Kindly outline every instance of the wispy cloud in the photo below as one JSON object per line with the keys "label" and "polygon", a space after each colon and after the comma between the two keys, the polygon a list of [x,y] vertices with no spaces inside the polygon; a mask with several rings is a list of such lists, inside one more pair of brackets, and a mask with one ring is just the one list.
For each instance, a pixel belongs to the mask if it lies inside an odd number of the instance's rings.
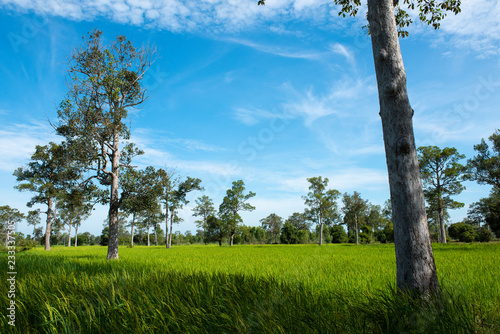
{"label": "wispy cloud", "polygon": [[254,125],[258,123],[263,119],[275,119],[279,118],[282,119],[284,118],[289,119],[294,117],[294,115],[290,114],[273,112],[261,109],[255,108],[235,108],[233,117],[240,122],[246,125]]}
{"label": "wispy cloud", "polygon": [[34,153],[36,145],[46,145],[51,141],[56,142],[60,142],[62,138],[55,135],[54,131],[49,125],[35,122],[25,124],[17,123],[10,125],[0,127],[0,155],[2,158],[0,161],[0,170],[9,171],[13,172],[17,168],[22,166],[28,162],[30,157]]}
{"label": "wispy cloud", "polygon": [[226,38],[225,41],[245,46],[259,51],[265,53],[287,58],[293,58],[313,60],[318,60],[325,56],[328,53],[324,52],[306,50],[299,50],[287,48],[283,48],[279,46],[275,45],[269,45],[257,43],[249,40],[244,39],[232,38]]}
{"label": "wispy cloud", "polygon": [[332,52],[340,55],[346,58],[346,61],[352,66],[356,65],[355,64],[355,60],[354,53],[346,46],[339,43],[330,44],[329,48]]}

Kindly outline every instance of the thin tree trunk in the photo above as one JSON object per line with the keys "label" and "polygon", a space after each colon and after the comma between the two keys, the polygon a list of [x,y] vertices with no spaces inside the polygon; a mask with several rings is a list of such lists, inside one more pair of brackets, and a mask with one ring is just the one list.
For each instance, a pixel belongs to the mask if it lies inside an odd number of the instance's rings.
{"label": "thin tree trunk", "polygon": [[154,229],[154,233],[155,245],[158,246],[157,230],[157,226],[155,222]]}
{"label": "thin tree trunk", "polygon": [[439,229],[440,233],[439,238],[439,242],[444,244],[447,242],[446,237],[446,233],[444,221],[444,210],[443,208],[441,195],[439,195],[438,202],[439,208],[438,206],[439,214]]}
{"label": "thin tree trunk", "polygon": [[319,245],[321,246],[323,243],[323,223],[321,215],[319,218],[320,224],[320,232]]}
{"label": "thin tree trunk", "polygon": [[134,244],[133,239],[134,235],[135,219],[135,213],[133,213],[133,217],[131,229],[131,244],[130,244],[133,249]]}
{"label": "thin tree trunk", "polygon": [[150,227],[148,224],[147,229],[147,246],[150,247]]}
{"label": "thin tree trunk", "polygon": [[233,246],[234,234],[236,233],[232,232],[230,238],[230,246]]}
{"label": "thin tree trunk", "polygon": [[358,218],[356,213],[355,216],[355,233],[356,245],[359,245],[359,235]]}
{"label": "thin tree trunk", "polygon": [[71,245],[71,234],[72,224],[70,220],[69,227],[68,242],[67,246],[70,247]]}
{"label": "thin tree trunk", "polygon": [[50,251],[50,239],[52,227],[53,215],[52,204],[53,206],[53,201],[52,197],[49,197],[47,203],[48,207],[47,212],[46,229],[45,238],[45,249],[46,251]]}
{"label": "thin tree trunk", "polygon": [[380,111],[388,170],[393,216],[397,272],[397,286],[400,291],[408,290],[425,293],[432,291],[439,291],[439,285],[428,230],[424,199],[414,138],[412,121],[413,111],[409,102],[406,86],[406,76],[400,49],[398,35],[394,13],[393,0],[368,0],[368,15],[379,95]]}
{"label": "thin tree trunk", "polygon": [[118,254],[119,234],[118,218],[119,206],[119,191],[118,187],[119,175],[119,160],[120,156],[119,147],[119,135],[117,132],[114,137],[114,141],[113,145],[114,151],[112,155],[112,173],[110,174],[111,178],[110,200],[109,215],[109,240],[107,258],[108,260],[115,259],[119,258]]}
{"label": "thin tree trunk", "polygon": [[[166,206],[165,211],[166,209],[165,218],[165,230],[166,228],[165,236],[166,248],[169,248],[169,228],[168,224],[169,220],[169,215],[168,204],[166,204]],[[168,203],[167,200],[166,203]]]}
{"label": "thin tree trunk", "polygon": [[78,232],[79,224],[76,224],[75,229],[75,241],[74,245],[76,248],[78,244],[77,240],[78,242]]}
{"label": "thin tree trunk", "polygon": [[169,236],[168,241],[167,248],[171,248],[172,235],[173,223],[174,218],[175,210],[169,210],[171,211],[170,228]]}

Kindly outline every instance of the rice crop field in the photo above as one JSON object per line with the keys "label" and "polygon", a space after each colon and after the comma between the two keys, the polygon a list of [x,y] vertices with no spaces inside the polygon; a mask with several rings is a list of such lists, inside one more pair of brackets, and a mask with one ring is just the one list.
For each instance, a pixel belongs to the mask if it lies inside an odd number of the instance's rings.
{"label": "rice crop field", "polygon": [[[168,248],[150,247],[119,248],[120,260],[106,261],[107,248],[99,246],[54,247],[49,253],[40,248],[16,254],[16,310],[15,327],[7,324],[8,284],[1,284],[1,333],[303,333],[500,333],[500,243],[433,245],[436,264],[443,292],[439,298],[422,299],[395,293],[395,258],[394,245],[250,245],[227,247],[197,245]],[[7,256],[1,256],[1,268],[7,268]]]}

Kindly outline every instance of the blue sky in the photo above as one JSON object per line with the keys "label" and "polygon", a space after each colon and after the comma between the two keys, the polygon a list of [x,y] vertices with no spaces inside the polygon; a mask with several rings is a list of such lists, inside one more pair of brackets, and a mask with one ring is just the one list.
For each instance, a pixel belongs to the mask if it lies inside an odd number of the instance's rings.
{"label": "blue sky", "polygon": [[[103,31],[106,41],[125,34],[136,46],[148,44],[158,48],[160,57],[153,65],[146,80],[149,98],[139,109],[131,111],[132,140],[147,153],[135,161],[140,167],[175,168],[180,176],[201,177],[206,191],[190,194],[191,203],[180,213],[185,221],[173,231],[196,230],[191,210],[195,198],[204,194],[210,196],[218,207],[232,181],[242,179],[249,190],[258,194],[251,201],[257,210],[243,215],[245,225],[258,225],[260,219],[274,212],[285,218],[304,207],[302,196],[307,193],[307,178],[320,175],[330,179],[329,186],[343,193],[357,191],[372,203],[382,205],[389,196],[387,176],[370,39],[362,28],[365,23],[364,9],[357,18],[340,19],[331,1],[313,0],[268,0],[266,7],[256,6],[257,0],[212,0],[124,1],[0,0],[0,202],[27,212],[25,205],[31,195],[15,191],[14,169],[27,163],[36,146],[59,140],[47,121],[56,121],[56,108],[67,91],[65,84],[66,58],[81,42],[81,37],[95,28]],[[474,153],[473,146],[500,128],[500,1],[463,1],[461,15],[447,17],[438,32],[417,22],[410,29],[410,37],[400,41],[406,68],[410,100],[415,111],[414,121],[416,144],[455,147],[470,158]],[[453,222],[464,219],[468,205],[489,193],[489,187],[466,182],[467,190],[455,198],[467,204],[465,209],[451,211]],[[81,230],[100,235],[107,210],[102,206],[82,226]],[[22,223],[17,230],[28,233],[32,230]]]}

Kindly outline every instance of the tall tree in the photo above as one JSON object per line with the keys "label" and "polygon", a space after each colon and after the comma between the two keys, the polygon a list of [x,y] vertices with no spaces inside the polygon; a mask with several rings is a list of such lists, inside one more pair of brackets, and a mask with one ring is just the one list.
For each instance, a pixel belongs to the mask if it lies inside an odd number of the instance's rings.
{"label": "tall tree", "polygon": [[340,194],[339,190],[331,189],[327,190],[329,180],[320,176],[317,177],[307,178],[307,180],[310,184],[309,188],[310,192],[305,196],[303,196],[305,203],[309,208],[306,212],[306,214],[310,219],[319,225],[320,231],[319,245],[323,245],[323,227],[325,223],[331,224],[338,216],[338,210],[336,201]]}
{"label": "tall tree", "polygon": [[26,215],[26,220],[28,224],[29,225],[33,225],[33,236],[35,235],[36,227],[37,225],[41,223],[40,210],[41,209],[37,209],[35,210],[31,210],[29,211],[27,217]]}
{"label": "tall tree", "polygon": [[202,227],[204,235],[205,235],[206,228],[207,224],[207,220],[210,215],[215,215],[216,212],[214,206],[212,199],[206,195],[204,195],[195,200],[196,205],[192,210],[193,212],[193,216],[198,216],[203,218],[203,221],[201,221],[201,224],[198,224],[198,227]]}
{"label": "tall tree", "polygon": [[11,207],[7,205],[3,206],[0,206],[0,232],[5,235],[5,246],[8,247],[9,240],[13,240],[10,232],[15,232],[10,230],[10,226],[19,222],[24,219],[24,214],[17,209]]}
{"label": "tall tree", "polygon": [[[460,0],[442,0],[438,1],[420,0],[367,0],[367,14],[377,81],[380,109],[393,212],[397,274],[397,288],[402,291],[410,290],[416,292],[426,293],[439,290],[439,286],[426,218],[425,203],[420,177],[412,120],[414,113],[409,101],[406,84],[406,74],[400,49],[398,36],[408,36],[408,32],[403,29],[412,23],[411,17],[402,7],[407,6],[410,10],[419,9],[419,20],[438,29],[447,12],[458,14],[460,10]],[[361,0],[332,0],[341,7],[339,14],[344,17],[357,15],[361,4]],[[258,5],[264,5],[266,0],[258,0]]]}
{"label": "tall tree", "polygon": [[169,208],[171,218],[170,221],[170,232],[167,243],[167,248],[171,248],[172,236],[172,227],[174,222],[178,222],[182,221],[182,218],[178,217],[177,212],[179,210],[185,205],[189,203],[187,199],[187,194],[194,190],[204,190],[200,185],[202,181],[197,178],[187,177],[187,179],[182,182],[180,182],[175,190],[173,190],[168,198],[167,204]]}
{"label": "tall tree", "polygon": [[498,238],[500,238],[500,190],[494,188],[494,189],[487,198],[482,198],[477,202],[471,204],[468,215],[471,220],[473,219],[481,223],[485,223],[496,236]]}
{"label": "tall tree", "polygon": [[94,30],[84,37],[84,44],[73,52],[68,61],[69,92],[66,99],[62,102],[58,111],[59,121],[57,132],[65,137],[74,147],[79,159],[88,170],[95,173],[91,176],[110,188],[109,209],[109,239],[107,259],[118,259],[118,212],[120,204],[119,183],[121,167],[129,165],[132,157],[142,153],[131,143],[121,144],[130,139],[130,132],[125,122],[129,109],[138,106],[146,99],[145,90],[141,85],[141,81],[154,60],[155,51],[147,48],[137,49],[123,36],[119,36],[106,48],[102,42],[102,31]]}
{"label": "tall tree", "polygon": [[165,211],[164,218],[165,216],[165,230],[166,236],[165,240],[166,244],[166,248],[170,248],[171,242],[170,243],[171,230],[169,233],[169,218],[173,217],[169,210],[171,202],[173,198],[173,192],[178,184],[180,179],[176,175],[176,171],[172,169],[159,169],[158,172],[159,180],[159,184],[162,189],[160,202],[164,205]]}
{"label": "tall tree", "polygon": [[500,129],[497,129],[489,138],[492,144],[492,152],[489,146],[483,138],[480,144],[474,145],[474,149],[477,153],[476,156],[469,160],[467,165],[469,174],[468,179],[476,181],[480,184],[487,184],[493,186],[497,191],[500,190]]}
{"label": "tall tree", "polygon": [[465,167],[459,163],[459,160],[464,159],[464,155],[459,154],[455,148],[447,148],[441,149],[435,146],[418,147],[418,157],[424,189],[424,194],[428,204],[428,215],[436,216],[439,229],[439,242],[446,243],[445,216],[445,211],[449,209],[460,208],[465,204],[451,200],[450,196],[459,194],[466,188],[460,183],[464,180],[465,174]]}
{"label": "tall tree", "polygon": [[344,205],[342,209],[344,213],[344,223],[347,224],[348,228],[350,231],[354,230],[355,236],[355,242],[357,246],[359,243],[359,231],[361,226],[361,222],[365,220],[369,213],[368,211],[370,207],[369,206],[368,200],[363,200],[358,192],[354,191],[354,192],[351,196],[346,192],[343,196],[343,203]]}
{"label": "tall tree", "polygon": [[35,152],[31,157],[31,161],[27,166],[18,168],[14,173],[19,184],[14,187],[20,191],[30,191],[36,193],[26,205],[31,208],[35,203],[47,205],[46,215],[45,250],[50,250],[50,237],[53,223],[55,216],[54,207],[57,196],[60,196],[66,188],[71,188],[80,176],[80,171],[71,159],[67,147],[65,143],[57,144],[52,142],[48,145],[42,146],[36,146]]}
{"label": "tall tree", "polygon": [[283,223],[283,218],[279,216],[274,213],[273,213],[268,216],[267,217],[260,220],[261,225],[271,236],[271,243],[277,243],[279,239],[280,234]]}
{"label": "tall tree", "polygon": [[250,198],[254,197],[256,194],[250,191],[248,194],[244,194],[245,188],[245,183],[241,180],[237,181],[233,181],[232,188],[227,190],[226,195],[223,199],[223,201],[219,207],[219,216],[226,224],[230,237],[230,246],[233,246],[234,238],[238,224],[242,222],[241,217],[238,212],[243,211],[252,211],[256,208],[247,202]]}

